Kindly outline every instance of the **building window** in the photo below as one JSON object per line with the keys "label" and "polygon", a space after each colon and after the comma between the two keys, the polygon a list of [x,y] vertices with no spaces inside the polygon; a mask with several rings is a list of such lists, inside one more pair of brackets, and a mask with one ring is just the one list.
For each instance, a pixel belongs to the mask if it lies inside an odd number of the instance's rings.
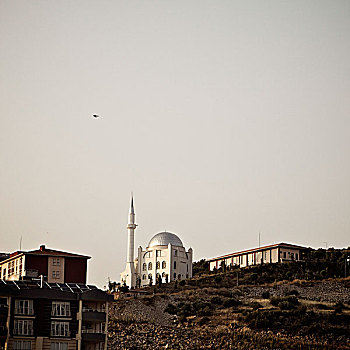
{"label": "building window", "polygon": [[69,322],[52,321],[51,324],[51,336],[70,336],[69,326]]}
{"label": "building window", "polygon": [[50,348],[50,350],[68,350],[68,343],[66,342],[52,342]]}
{"label": "building window", "polygon": [[14,274],[15,270],[15,261],[13,260],[9,262],[8,267],[8,276],[12,276]]}
{"label": "building window", "polygon": [[178,256],[178,251],[176,249],[174,252],[174,256]]}
{"label": "building window", "polygon": [[19,300],[15,300],[15,314],[20,315],[32,315],[34,314],[33,305],[33,300],[23,300],[17,299]]}
{"label": "building window", "polygon": [[51,315],[54,316],[69,316],[71,315],[70,310],[70,304],[69,302],[53,301],[52,304],[52,308]]}
{"label": "building window", "polygon": [[162,251],[160,250],[156,250],[156,256],[159,257],[163,256]]}
{"label": "building window", "polygon": [[148,266],[148,270],[152,270],[152,262],[149,262]]}
{"label": "building window", "polygon": [[14,322],[14,335],[33,335],[33,321],[31,320],[24,320],[18,319],[20,320],[15,319]]}
{"label": "building window", "polygon": [[13,343],[13,350],[31,350],[32,348],[32,342],[30,341],[19,340],[15,340]]}
{"label": "building window", "polygon": [[166,273],[164,271],[162,274],[163,279],[164,278],[166,277]]}
{"label": "building window", "polygon": [[298,260],[298,253],[296,253],[295,256],[296,256],[296,260]]}
{"label": "building window", "polygon": [[286,252],[283,252],[283,258],[286,259]]}
{"label": "building window", "polygon": [[294,260],[294,253],[291,253],[291,259]]}
{"label": "building window", "polygon": [[53,258],[53,266],[60,266],[60,258]]}
{"label": "building window", "polygon": [[176,269],[176,261],[174,261],[174,269]]}
{"label": "building window", "polygon": [[145,263],[143,263],[143,271],[146,271],[147,267],[147,264]]}
{"label": "building window", "polygon": [[152,276],[151,272],[148,276],[148,279],[151,280],[152,280]]}
{"label": "building window", "polygon": [[176,278],[176,274],[175,271],[173,275],[175,281]]}
{"label": "building window", "polygon": [[165,269],[166,267],[166,261],[163,261],[162,264],[162,269]]}
{"label": "building window", "polygon": [[156,263],[156,269],[160,269],[160,263],[158,260]]}
{"label": "building window", "polygon": [[60,277],[60,271],[52,271],[52,278],[55,279],[59,279]]}
{"label": "building window", "polygon": [[145,280],[146,279],[146,275],[144,274],[143,273],[142,279]]}

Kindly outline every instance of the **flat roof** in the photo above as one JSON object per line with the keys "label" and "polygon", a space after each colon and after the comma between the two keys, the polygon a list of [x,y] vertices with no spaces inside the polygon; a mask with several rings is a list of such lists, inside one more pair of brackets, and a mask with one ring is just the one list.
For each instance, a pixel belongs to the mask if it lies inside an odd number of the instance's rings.
{"label": "flat roof", "polygon": [[245,254],[253,252],[262,251],[268,249],[279,247],[293,248],[296,249],[305,249],[307,248],[302,246],[286,243],[276,243],[278,244],[274,244],[260,247],[251,249],[245,250],[224,255],[209,259],[206,261],[214,261],[226,258],[233,257],[239,255]]}

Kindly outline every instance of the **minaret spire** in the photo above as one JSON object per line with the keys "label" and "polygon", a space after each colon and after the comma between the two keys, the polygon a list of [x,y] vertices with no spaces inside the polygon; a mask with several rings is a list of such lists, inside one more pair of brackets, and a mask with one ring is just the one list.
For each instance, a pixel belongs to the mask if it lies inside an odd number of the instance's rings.
{"label": "minaret spire", "polygon": [[135,214],[134,211],[133,196],[133,192],[131,192],[131,203],[130,210],[130,214]]}

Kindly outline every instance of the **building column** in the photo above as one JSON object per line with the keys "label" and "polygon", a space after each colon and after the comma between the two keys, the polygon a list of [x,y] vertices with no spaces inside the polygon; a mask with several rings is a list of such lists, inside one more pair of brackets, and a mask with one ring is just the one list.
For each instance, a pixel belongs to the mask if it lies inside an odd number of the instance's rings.
{"label": "building column", "polygon": [[77,350],[81,350],[82,336],[82,327],[83,309],[82,311],[83,301],[81,300],[79,300],[78,317],[78,325],[77,342]]}

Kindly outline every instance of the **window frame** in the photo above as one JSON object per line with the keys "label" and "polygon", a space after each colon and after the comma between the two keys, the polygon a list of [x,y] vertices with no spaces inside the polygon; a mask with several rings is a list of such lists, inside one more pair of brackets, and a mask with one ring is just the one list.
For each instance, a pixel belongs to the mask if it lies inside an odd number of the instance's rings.
{"label": "window frame", "polygon": [[71,315],[70,302],[64,301],[52,301],[51,312],[51,316],[56,317],[71,317]]}
{"label": "window frame", "polygon": [[61,342],[53,341],[55,342],[51,342],[50,346],[50,350],[68,350],[68,342]]}
{"label": "window frame", "polygon": [[16,299],[15,302],[15,309],[14,311],[16,315],[30,315],[28,316],[34,315],[33,299]]}
{"label": "window frame", "polygon": [[14,340],[13,345],[13,350],[31,350],[32,348],[32,341],[30,340]]}
{"label": "window frame", "polygon": [[67,321],[51,321],[51,328],[50,335],[56,337],[70,337],[70,331],[69,327],[70,323]]}
{"label": "window frame", "polygon": [[14,322],[13,334],[16,335],[28,335],[30,336],[34,334],[33,324],[33,320],[19,319],[15,319]]}

